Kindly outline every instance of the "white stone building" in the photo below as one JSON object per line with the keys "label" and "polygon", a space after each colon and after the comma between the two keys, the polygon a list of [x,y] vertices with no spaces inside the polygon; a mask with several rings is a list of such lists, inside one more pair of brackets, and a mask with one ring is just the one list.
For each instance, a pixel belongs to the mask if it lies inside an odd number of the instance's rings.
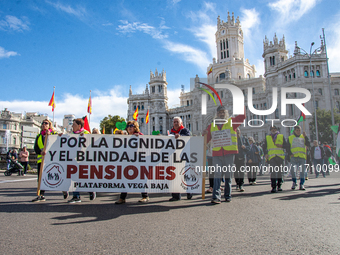
{"label": "white stone building", "polygon": [[[208,84],[215,88],[217,84],[221,86],[229,84],[235,85],[242,90],[245,97],[246,115],[246,125],[241,127],[242,135],[252,136],[258,141],[262,141],[269,132],[269,128],[272,122],[268,119],[297,119],[301,112],[295,105],[287,105],[287,115],[282,117],[281,104],[281,87],[299,87],[309,89],[312,95],[312,99],[304,106],[313,113],[313,82],[315,94],[316,107],[328,110],[335,108],[340,111],[340,73],[331,74],[331,91],[329,89],[327,63],[325,50],[322,40],[319,50],[312,54],[311,59],[299,49],[296,42],[294,56],[288,56],[284,36],[279,40],[275,34],[272,42],[265,37],[263,44],[263,52],[262,56],[264,60],[265,72],[264,76],[255,77],[256,70],[254,65],[251,65],[244,55],[243,33],[239,19],[228,14],[226,23],[217,18],[217,29],[215,35],[217,57],[207,68],[207,78]],[[180,92],[180,107],[169,109],[168,105],[166,73],[164,69],[160,74],[156,69],[155,73],[150,72],[150,80],[143,94],[133,94],[131,86],[129,91],[127,119],[131,120],[136,107],[140,107],[138,121],[144,134],[149,134],[145,120],[147,110],[150,109],[150,130],[158,130],[163,134],[172,127],[172,119],[176,116],[182,117],[184,124],[195,135],[199,135],[212,121],[215,116],[217,107],[220,103],[214,94],[217,104],[209,97],[207,103],[207,115],[201,115],[201,104],[202,94],[206,94],[201,88],[200,79],[196,74],[195,85],[190,92]],[[278,109],[269,116],[255,116],[249,111],[247,99],[248,87],[252,95],[254,109],[262,110],[271,108],[273,99],[273,87],[278,87]],[[222,100],[222,104],[226,106],[230,115],[233,114],[233,99],[229,89],[219,88],[216,90]],[[289,128],[282,127],[280,121],[274,121],[281,131],[287,138],[290,132]],[[305,130],[309,136],[309,123],[314,120],[311,115],[306,117]],[[287,95],[288,98],[303,98],[304,94],[292,93]],[[252,119],[258,119],[254,122],[247,123]],[[330,101],[332,96],[333,106]],[[251,127],[251,125],[262,127]]]}

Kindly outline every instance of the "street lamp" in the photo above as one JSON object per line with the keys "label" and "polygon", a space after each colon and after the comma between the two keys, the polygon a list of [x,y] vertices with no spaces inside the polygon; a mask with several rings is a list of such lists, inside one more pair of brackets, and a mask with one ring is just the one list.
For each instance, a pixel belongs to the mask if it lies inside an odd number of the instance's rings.
{"label": "street lamp", "polygon": [[315,120],[315,124],[316,140],[319,141],[318,136],[318,127],[317,122],[316,105],[315,97],[314,82],[314,71],[312,74],[312,67],[311,63],[312,55],[313,55],[317,54],[319,49],[321,49],[321,47],[318,48],[312,52],[312,48],[314,44],[314,42],[312,42],[310,48],[310,52],[309,54],[303,49],[299,47],[298,46],[299,50],[301,50],[308,56],[310,64],[310,70],[309,74],[311,77],[312,81],[313,99],[314,110]]}

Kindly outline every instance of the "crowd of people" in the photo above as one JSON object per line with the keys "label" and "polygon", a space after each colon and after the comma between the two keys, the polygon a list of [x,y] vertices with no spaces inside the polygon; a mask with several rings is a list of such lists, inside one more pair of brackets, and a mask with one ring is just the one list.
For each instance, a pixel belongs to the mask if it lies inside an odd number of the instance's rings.
{"label": "crowd of people", "polygon": [[[262,143],[255,142],[253,137],[242,136],[239,126],[245,119],[245,114],[229,118],[228,111],[222,105],[217,108],[215,119],[223,122],[213,121],[201,134],[207,136],[207,162],[209,178],[209,187],[205,193],[212,193],[211,203],[220,204],[222,200],[222,191],[224,191],[224,198],[226,202],[231,202],[232,178],[234,176],[237,191],[244,192],[245,174],[249,185],[256,185],[257,176],[265,174],[263,168],[269,169],[271,184],[271,193],[281,192],[285,175],[291,175],[293,191],[298,185],[300,190],[305,190],[305,182],[308,178],[308,170],[318,178],[321,172],[324,178],[329,172],[329,159],[332,155],[332,149],[325,141],[322,146],[314,139],[312,147],[306,133],[302,131],[300,126],[295,126],[292,134],[286,138],[279,131],[275,125],[270,127],[270,132]],[[57,135],[50,120],[46,119],[41,123],[41,132],[37,135],[34,146],[34,150],[37,155],[38,175],[39,179],[42,157],[46,154],[44,150],[45,135]],[[20,160],[24,170],[18,173],[26,176],[29,154],[25,146],[18,155],[16,150],[9,150],[7,154],[8,169],[12,161]],[[174,117],[173,122],[173,127],[169,133],[177,138],[181,136],[191,136],[190,130],[184,127],[181,117]],[[140,132],[138,121],[127,121],[126,130],[116,130],[115,135],[133,135],[137,136],[144,135]],[[91,133],[84,129],[84,120],[80,118],[73,120],[72,133],[80,136]],[[72,197],[67,203],[81,203],[80,192],[72,192]],[[115,204],[125,204],[128,193],[122,192]],[[40,194],[31,202],[46,201],[44,190],[40,190]],[[172,193],[169,201],[180,201],[181,193]],[[146,203],[150,200],[148,193],[144,192],[139,202]],[[222,166],[233,166],[235,171],[222,171]],[[96,192],[89,192],[90,200],[95,200]],[[64,190],[63,195],[64,199],[69,198],[69,193]],[[99,129],[93,129],[91,134],[100,134]],[[193,194],[187,193],[187,199],[191,199]],[[285,171],[284,166],[288,166],[289,171]],[[296,182],[299,177],[299,184]]]}

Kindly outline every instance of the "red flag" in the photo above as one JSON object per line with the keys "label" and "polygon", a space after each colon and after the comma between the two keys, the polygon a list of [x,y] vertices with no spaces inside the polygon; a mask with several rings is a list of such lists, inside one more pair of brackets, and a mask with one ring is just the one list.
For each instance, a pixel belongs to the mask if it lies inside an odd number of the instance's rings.
{"label": "red flag", "polygon": [[149,120],[149,111],[148,109],[146,116],[146,124],[148,124]]}
{"label": "red flag", "polygon": [[137,120],[138,116],[138,105],[133,115],[133,119],[136,120]]}
{"label": "red flag", "polygon": [[212,74],[212,67],[211,67],[208,72],[208,76],[211,72]]}
{"label": "red flag", "polygon": [[53,112],[55,107],[55,103],[54,92],[53,92],[52,96],[48,105],[48,106],[52,106],[52,112]]}
{"label": "red flag", "polygon": [[90,132],[91,133],[90,127],[89,124],[87,117],[88,116],[85,116],[84,121],[84,129]]}
{"label": "red flag", "polygon": [[88,112],[90,114],[92,114],[92,103],[91,94],[89,98],[87,113]]}

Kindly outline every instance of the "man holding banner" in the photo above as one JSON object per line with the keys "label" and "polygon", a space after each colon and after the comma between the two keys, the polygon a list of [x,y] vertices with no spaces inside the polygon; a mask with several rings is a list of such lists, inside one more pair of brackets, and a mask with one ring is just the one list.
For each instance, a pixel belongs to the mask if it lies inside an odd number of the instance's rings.
{"label": "man holding banner", "polygon": [[[72,130],[73,128],[73,134],[78,134],[82,136],[82,135],[86,134],[90,134],[88,131],[84,129],[84,120],[80,118],[73,120]],[[67,202],[69,203],[77,203],[81,202],[80,193],[78,192],[73,192],[73,197],[72,199]],[[94,192],[89,192],[90,198],[90,200],[94,200],[96,197],[96,193]]]}
{"label": "man holding banner", "polygon": [[[174,135],[176,140],[178,138],[181,136],[190,136],[190,132],[189,129],[188,129],[183,126],[182,119],[179,117],[174,117],[173,122],[173,127],[171,130],[170,134]],[[172,193],[172,198],[169,199],[169,201],[177,201],[181,200],[181,193]],[[187,193],[187,199],[191,199],[192,198],[192,194],[191,193]]]}
{"label": "man holding banner", "polygon": [[224,174],[225,176],[225,183],[224,196],[226,202],[231,202],[231,186],[232,170],[234,159],[234,157],[238,152],[237,136],[236,129],[242,124],[245,119],[245,115],[239,115],[233,118],[229,116],[228,112],[224,106],[220,105],[217,109],[217,116],[213,122],[207,128],[203,133],[203,135],[207,134],[207,143],[212,139],[213,155],[213,165],[215,168],[215,177],[214,182],[213,195],[211,203],[217,204],[221,204],[221,179]]}

